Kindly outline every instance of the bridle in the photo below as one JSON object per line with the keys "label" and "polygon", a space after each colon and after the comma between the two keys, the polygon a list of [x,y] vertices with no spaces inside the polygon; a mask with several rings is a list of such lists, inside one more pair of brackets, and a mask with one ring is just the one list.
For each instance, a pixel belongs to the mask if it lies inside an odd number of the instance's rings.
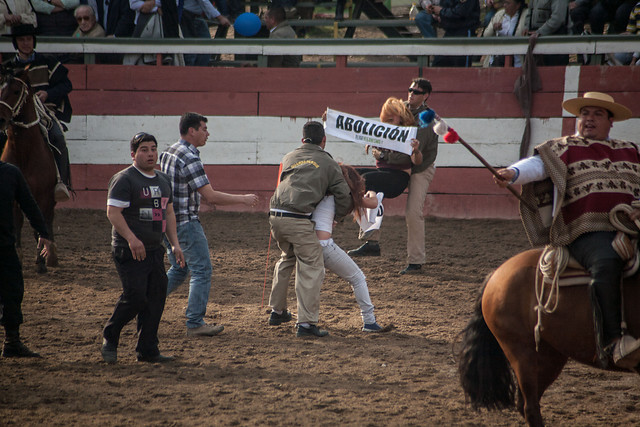
{"label": "bridle", "polygon": [[21,91],[19,96],[13,107],[6,102],[0,99],[0,105],[4,106],[11,112],[12,116],[11,123],[17,126],[24,128],[29,128],[39,123],[41,118],[37,108],[35,109],[36,117],[34,121],[27,123],[16,121],[15,119],[21,112],[23,107],[26,102],[29,95],[29,87],[27,83],[21,79],[16,77],[11,77],[9,81],[3,85],[3,87],[7,86],[11,81],[18,81],[21,85]]}

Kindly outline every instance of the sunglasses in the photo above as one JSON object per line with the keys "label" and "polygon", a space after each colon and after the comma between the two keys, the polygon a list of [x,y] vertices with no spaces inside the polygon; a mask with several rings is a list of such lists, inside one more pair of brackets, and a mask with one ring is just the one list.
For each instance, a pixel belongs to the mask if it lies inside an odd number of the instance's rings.
{"label": "sunglasses", "polygon": [[88,21],[92,20],[90,16],[77,16],[76,19],[77,22]]}
{"label": "sunglasses", "polygon": [[409,88],[408,91],[410,93],[412,93],[418,95],[422,95],[426,94],[426,91],[421,91],[417,89],[413,88]]}

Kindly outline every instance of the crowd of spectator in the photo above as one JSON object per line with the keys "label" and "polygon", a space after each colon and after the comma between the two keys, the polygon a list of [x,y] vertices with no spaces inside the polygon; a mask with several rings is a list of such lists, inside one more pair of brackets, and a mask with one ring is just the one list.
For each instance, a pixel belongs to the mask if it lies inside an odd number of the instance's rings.
{"label": "crowd of spectator", "polygon": [[[176,38],[211,39],[210,27],[214,22],[225,31],[245,8],[244,0],[12,0],[0,2],[0,34],[11,34],[12,27],[23,24],[35,24],[39,35],[91,38],[102,37]],[[622,34],[637,35],[640,16],[640,2],[636,0],[419,0],[415,24],[424,38],[446,37],[496,37],[527,36],[533,38],[551,35],[580,34]],[[298,0],[270,0],[271,10],[264,14],[262,31],[256,36],[274,38],[293,38],[305,36],[304,27],[291,27],[287,19],[292,15],[309,18],[313,15],[304,6],[296,7]],[[102,54],[97,57],[98,63],[154,64],[158,58],[156,54]],[[207,66],[211,64],[211,54],[176,54],[163,56],[161,61],[166,65]],[[478,57],[445,56],[439,55],[433,58],[432,66],[471,66]],[[607,56],[610,65],[637,65],[639,52],[628,52]],[[268,66],[281,67],[299,67],[301,60],[298,56],[268,58]],[[540,65],[564,65],[568,63],[568,55],[545,55],[537,59]],[[505,56],[486,56],[480,62],[482,66],[505,66]],[[345,0],[337,0],[335,20],[343,20]],[[82,62],[82,55],[59,55],[60,62]],[[516,56],[509,60],[516,68],[522,64],[522,57]],[[585,63],[589,58],[578,58]]]}

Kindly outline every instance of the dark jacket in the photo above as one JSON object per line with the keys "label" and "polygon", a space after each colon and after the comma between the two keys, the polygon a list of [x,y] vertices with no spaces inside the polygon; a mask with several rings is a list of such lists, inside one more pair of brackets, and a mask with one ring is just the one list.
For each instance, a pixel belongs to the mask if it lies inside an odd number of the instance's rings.
{"label": "dark jacket", "polygon": [[[105,30],[107,36],[112,35],[116,37],[131,37],[135,26],[134,22],[135,18],[135,13],[130,7],[128,0],[110,0],[109,5],[106,23]],[[102,26],[104,23],[104,0],[96,0],[97,9],[96,13],[98,21]]]}
{"label": "dark jacket", "polygon": [[49,239],[49,237],[43,216],[36,202],[33,197],[25,180],[20,170],[14,165],[0,161],[0,192],[0,247],[13,247],[15,243],[14,208],[15,201],[26,215],[31,225],[38,233],[43,238]]}
{"label": "dark jacket", "polygon": [[443,0],[439,3],[442,8],[439,15],[441,19],[440,25],[444,30],[449,31],[470,30],[475,31],[480,24],[480,6],[478,0]]}
{"label": "dark jacket", "polygon": [[72,116],[72,108],[67,95],[72,91],[72,84],[68,77],[68,70],[55,58],[45,55],[40,54],[36,52],[33,57],[33,60],[25,63],[18,60],[17,55],[9,61],[4,64],[5,67],[16,69],[21,69],[29,64],[29,69],[28,73],[31,86],[35,92],[42,90],[46,91],[48,95],[45,104],[56,116],[60,120],[69,124]]}

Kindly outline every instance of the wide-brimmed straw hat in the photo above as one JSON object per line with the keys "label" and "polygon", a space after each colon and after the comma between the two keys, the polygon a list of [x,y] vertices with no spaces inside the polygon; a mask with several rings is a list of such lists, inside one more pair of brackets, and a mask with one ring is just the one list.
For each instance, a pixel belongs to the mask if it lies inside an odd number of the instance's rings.
{"label": "wide-brimmed straw hat", "polygon": [[581,97],[575,98],[567,100],[562,104],[563,108],[570,113],[579,116],[580,110],[584,107],[601,107],[608,110],[612,113],[614,121],[621,121],[629,119],[632,115],[631,110],[623,105],[615,102],[613,97],[607,94],[599,92],[587,92]]}

